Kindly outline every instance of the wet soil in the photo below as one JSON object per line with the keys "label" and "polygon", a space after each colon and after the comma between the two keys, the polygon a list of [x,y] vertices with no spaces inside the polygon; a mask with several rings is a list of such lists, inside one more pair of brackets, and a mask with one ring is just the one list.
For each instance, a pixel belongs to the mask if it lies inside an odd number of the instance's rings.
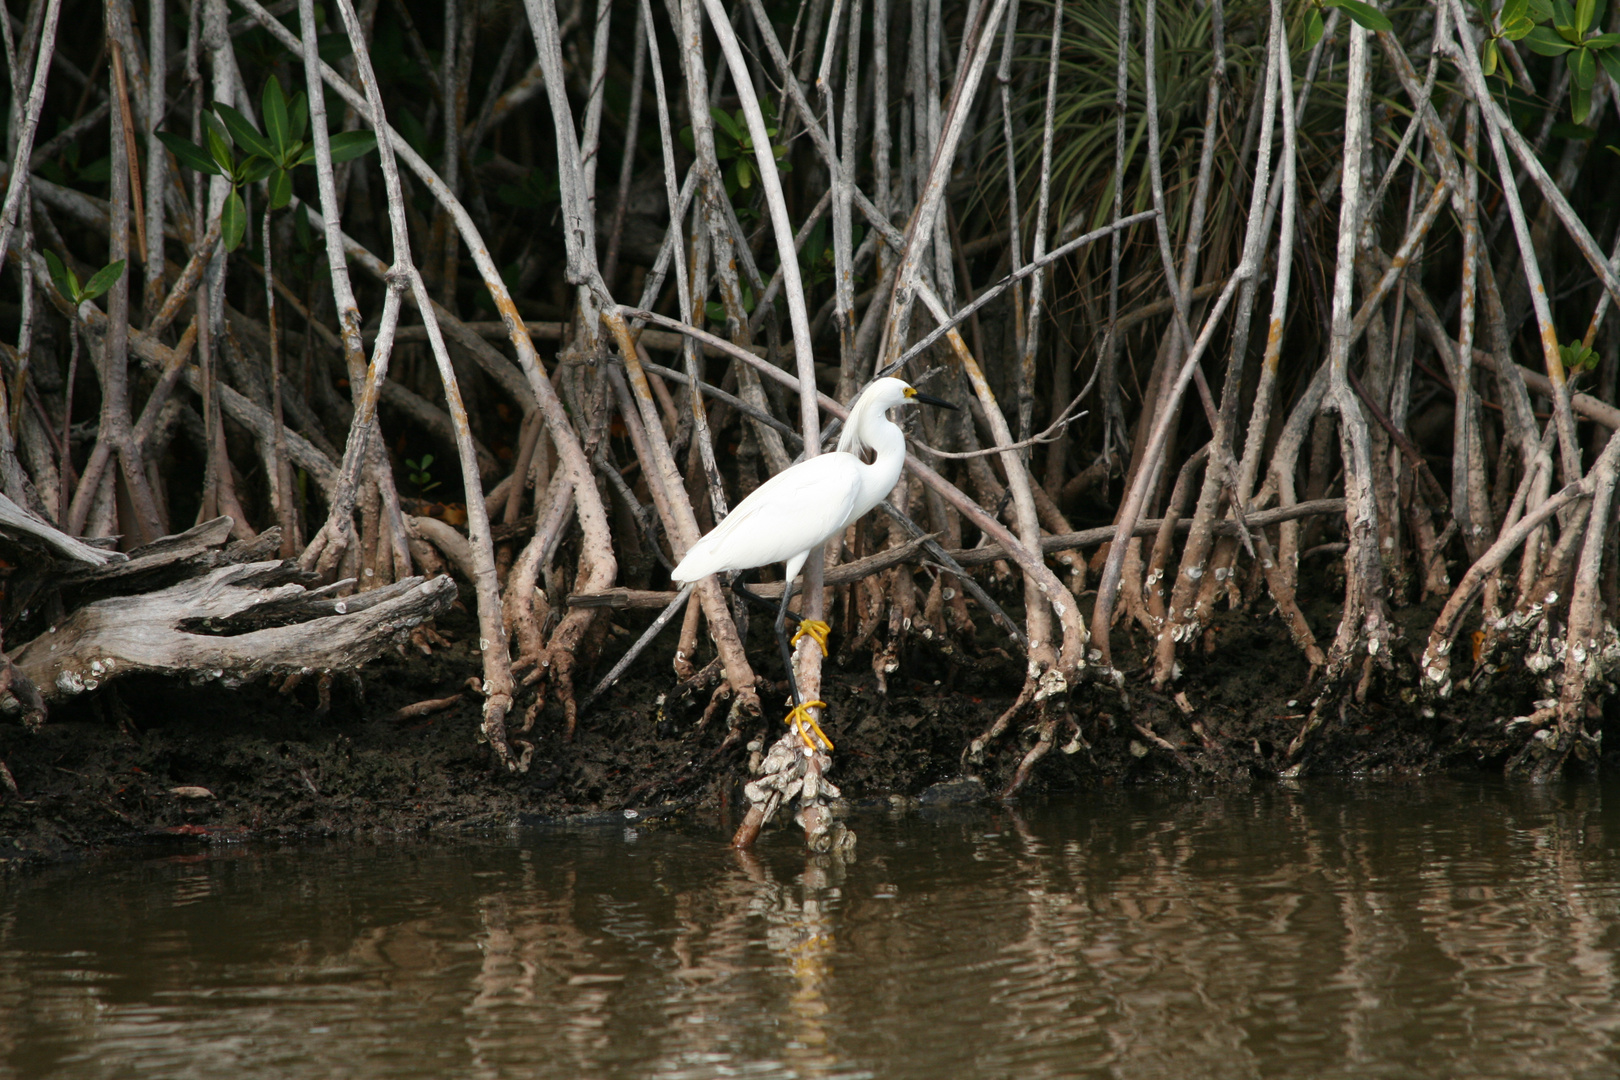
{"label": "wet soil", "polygon": [[[507,773],[477,741],[478,699],[473,693],[445,712],[401,721],[389,717],[404,705],[453,694],[478,670],[474,622],[459,610],[439,624],[452,643],[432,654],[389,655],[333,683],[330,710],[320,715],[314,679],[284,693],[264,682],[230,689],[155,677],[131,677],[54,714],[40,732],[0,722],[0,751],[18,790],[0,789],[0,867],[14,867],[112,846],[142,843],[194,844],[354,833],[510,826],[514,822],[586,821],[701,813],[726,830],[747,774],[749,741],[777,736],[775,714],[727,742],[723,708],[706,727],[701,721],[708,694],[682,696],[670,676],[674,634],[667,634],[581,722],[573,742],[563,741],[560,710],[550,705],[527,736],[536,746],[527,773]],[[1500,770],[1528,735],[1509,736],[1503,721],[1530,712],[1537,693],[1530,680],[1503,679],[1490,692],[1432,705],[1417,700],[1411,658],[1403,654],[1391,673],[1376,675],[1363,703],[1332,707],[1295,756],[1287,753],[1310,713],[1309,669],[1276,618],[1227,612],[1167,693],[1151,689],[1142,670],[1127,667],[1126,694],[1088,685],[1074,695],[1074,726],[1063,725],[1019,797],[1107,783],[1245,781],[1311,773],[1410,774],[1443,769]],[[962,750],[1012,703],[1023,676],[1020,666],[981,639],[978,658],[946,657],[925,640],[912,639],[901,668],[881,694],[865,654],[826,666],[827,732],[838,746],[832,778],[852,801],[993,795],[1004,788],[1036,737],[1028,720],[1013,725],[975,770],[984,787],[938,786],[963,775]],[[615,658],[651,618],[620,612],[603,653]],[[1115,660],[1128,666],[1147,651],[1147,640],[1122,626],[1115,630]],[[1408,607],[1402,654],[1415,652],[1435,612]],[[1337,619],[1331,604],[1307,612],[1326,642]],[[774,655],[764,627],[755,626],[751,655]]]}

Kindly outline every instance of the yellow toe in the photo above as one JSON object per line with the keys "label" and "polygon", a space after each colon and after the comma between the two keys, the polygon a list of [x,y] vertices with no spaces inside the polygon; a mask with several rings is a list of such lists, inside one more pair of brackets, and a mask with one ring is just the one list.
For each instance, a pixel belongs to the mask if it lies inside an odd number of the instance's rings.
{"label": "yellow toe", "polygon": [[796,647],[801,638],[808,636],[818,645],[824,657],[829,654],[827,641],[830,634],[830,624],[820,620],[806,619],[801,621],[794,635],[791,640],[791,644]]}
{"label": "yellow toe", "polygon": [[820,727],[810,709],[815,708],[826,708],[825,702],[818,700],[795,706],[785,719],[785,723],[793,727],[810,750],[830,751],[834,749],[833,744]]}

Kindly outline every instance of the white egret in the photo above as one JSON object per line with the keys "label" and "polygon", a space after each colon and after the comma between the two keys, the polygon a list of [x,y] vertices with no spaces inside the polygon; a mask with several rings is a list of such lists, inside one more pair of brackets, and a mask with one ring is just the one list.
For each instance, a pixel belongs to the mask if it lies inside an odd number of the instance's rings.
{"label": "white egret", "polygon": [[[867,387],[851,408],[836,451],[801,461],[763,483],[692,547],[671,574],[676,582],[693,583],[710,574],[745,570],[779,562],[785,563],[784,588],[774,627],[792,689],[794,708],[787,718],[811,749],[833,748],[807,709],[824,703],[803,701],[792,668],[792,648],[802,636],[810,636],[826,656],[829,625],[821,620],[802,619],[790,645],[785,626],[794,583],[812,550],[870,511],[889,494],[899,479],[906,455],[903,431],[885,415],[890,408],[919,402],[954,409],[954,404],[921,393],[900,379],[880,378]],[[874,454],[871,464],[863,460],[863,449]],[[738,584],[733,589],[758,600]],[[821,744],[812,741],[807,725]]]}

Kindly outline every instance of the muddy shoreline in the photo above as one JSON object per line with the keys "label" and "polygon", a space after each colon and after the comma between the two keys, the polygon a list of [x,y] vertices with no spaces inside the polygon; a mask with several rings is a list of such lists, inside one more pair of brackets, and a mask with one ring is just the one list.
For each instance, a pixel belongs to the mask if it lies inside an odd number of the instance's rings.
{"label": "muddy shoreline", "polygon": [[[335,679],[329,712],[319,716],[313,679],[284,694],[265,682],[230,689],[156,677],[132,677],[55,713],[37,734],[12,721],[0,725],[0,753],[19,790],[0,790],[0,868],[13,869],[113,847],[147,844],[196,845],[379,832],[417,832],[618,818],[702,814],[724,824],[747,774],[749,740],[776,732],[774,718],[722,750],[723,724],[701,725],[702,701],[682,704],[669,674],[674,635],[667,636],[581,721],[575,741],[563,742],[560,711],[548,707],[528,736],[536,747],[528,773],[507,774],[477,742],[478,700],[472,693],[444,712],[400,720],[390,716],[406,704],[454,694],[477,669],[473,620],[459,612],[439,624],[451,643],[430,656],[387,654],[355,675]],[[1536,689],[1528,678],[1511,690],[1428,705],[1393,681],[1323,722],[1296,757],[1286,753],[1306,717],[1307,669],[1277,619],[1229,612],[1216,626],[1220,644],[1209,661],[1195,656],[1169,694],[1152,691],[1139,671],[1127,670],[1128,708],[1118,695],[1089,686],[1075,696],[1081,741],[1066,734],[1038,766],[1020,798],[1101,784],[1265,782],[1286,775],[1412,775],[1442,771],[1497,771],[1526,744],[1526,731],[1509,732],[1507,721],[1531,711]],[[865,655],[827,666],[828,732],[838,746],[833,777],[851,802],[974,797],[974,787],[937,787],[963,775],[962,750],[1014,700],[1021,675],[1007,660],[987,654],[970,664],[946,658],[919,639],[880,695]],[[1003,788],[1034,737],[1015,729],[995,745],[976,774],[986,798]]]}

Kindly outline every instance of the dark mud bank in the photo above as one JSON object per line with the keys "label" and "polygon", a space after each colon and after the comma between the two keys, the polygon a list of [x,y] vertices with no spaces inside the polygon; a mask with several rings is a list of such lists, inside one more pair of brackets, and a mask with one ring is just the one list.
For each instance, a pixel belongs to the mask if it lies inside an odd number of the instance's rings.
{"label": "dark mud bank", "polygon": [[[703,701],[685,702],[671,691],[669,643],[582,719],[574,742],[561,739],[561,714],[549,706],[526,736],[536,746],[528,772],[511,774],[493,769],[489,752],[475,740],[479,716],[475,694],[434,715],[396,719],[403,705],[454,694],[477,669],[471,624],[446,628],[455,643],[430,657],[390,655],[332,684],[329,711],[320,714],[315,679],[284,693],[266,683],[228,689],[151,677],[130,678],[55,714],[40,732],[0,723],[0,750],[17,790],[0,789],[0,866],[16,867],[106,847],[148,843],[198,844],[350,834],[509,826],[518,823],[702,814],[724,829],[748,770],[748,741],[778,733],[776,716],[726,746],[722,719],[702,726]],[[1127,671],[1127,698],[1089,686],[1074,696],[1079,740],[1069,728],[1037,767],[1020,798],[1114,782],[1244,782],[1315,773],[1379,775],[1502,768],[1530,734],[1508,722],[1532,710],[1533,685],[1426,707],[1392,682],[1326,718],[1295,756],[1287,753],[1306,719],[1307,670],[1276,621],[1235,615],[1221,621],[1221,647],[1209,661],[1194,659],[1170,693],[1158,693]],[[838,746],[833,777],[849,800],[962,798],[974,788],[936,786],[963,775],[962,750],[1010,704],[1022,674],[1005,661],[948,662],[919,642],[881,695],[863,657],[827,668],[828,732]],[[974,771],[989,796],[1004,788],[1035,737],[1015,725]],[[1142,653],[1135,642],[1119,656]]]}

